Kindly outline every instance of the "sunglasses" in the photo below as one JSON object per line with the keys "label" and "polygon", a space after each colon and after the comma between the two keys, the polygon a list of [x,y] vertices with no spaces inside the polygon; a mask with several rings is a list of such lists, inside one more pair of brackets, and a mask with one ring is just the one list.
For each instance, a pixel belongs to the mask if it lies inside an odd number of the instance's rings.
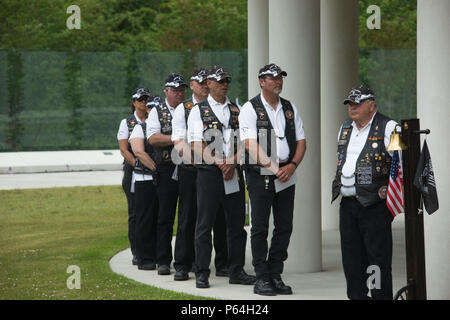
{"label": "sunglasses", "polygon": [[229,78],[226,78],[222,79],[220,81],[214,80],[216,82],[223,85],[224,84],[226,83],[227,84],[231,83],[231,80]]}
{"label": "sunglasses", "polygon": [[135,99],[139,102],[146,102],[148,100],[148,96],[143,96],[137,99]]}

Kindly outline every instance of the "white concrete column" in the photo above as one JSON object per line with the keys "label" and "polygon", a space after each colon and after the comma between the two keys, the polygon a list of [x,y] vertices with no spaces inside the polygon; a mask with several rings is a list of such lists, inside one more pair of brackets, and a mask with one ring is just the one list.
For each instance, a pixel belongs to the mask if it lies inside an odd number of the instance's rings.
{"label": "white concrete column", "polygon": [[450,192],[450,151],[448,139],[448,127],[450,123],[450,43],[449,39],[450,27],[450,0],[417,0],[417,116],[420,120],[421,129],[431,129],[431,134],[426,138],[431,153],[439,201],[439,210],[431,215],[424,214],[427,299],[450,299],[450,275],[449,271],[450,257],[450,200],[449,196]]}
{"label": "white concrete column", "polygon": [[348,116],[347,108],[343,105],[343,101],[351,88],[358,84],[358,11],[358,0],[321,0],[320,16],[321,26],[321,130],[320,138],[321,154],[321,178],[322,230],[328,230],[339,229],[339,198],[331,205],[331,183],[334,178],[336,167],[337,136],[341,124]]}
{"label": "white concrete column", "polygon": [[284,82],[284,88],[281,95],[295,104],[304,122],[304,126],[307,138],[307,150],[305,158],[297,170],[297,177],[293,231],[288,252],[289,256],[285,265],[285,271],[300,273],[320,271],[322,266],[321,245],[321,193],[320,164],[320,1],[312,0],[269,0],[269,62],[277,64],[289,73]]}
{"label": "white concrete column", "polygon": [[257,75],[260,68],[268,63],[269,49],[268,11],[268,0],[248,0],[248,98],[250,99],[259,93],[260,89]]}

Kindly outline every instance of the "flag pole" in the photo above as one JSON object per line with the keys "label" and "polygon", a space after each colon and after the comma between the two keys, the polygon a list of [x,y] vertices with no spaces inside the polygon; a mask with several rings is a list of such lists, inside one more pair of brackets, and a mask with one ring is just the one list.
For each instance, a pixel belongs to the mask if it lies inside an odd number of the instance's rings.
{"label": "flag pole", "polygon": [[419,211],[420,199],[420,195],[419,191],[413,184],[420,153],[420,133],[430,133],[425,130],[421,131],[420,128],[419,119],[409,119],[400,121],[402,129],[401,136],[403,141],[407,147],[403,152],[404,201],[405,211],[405,229],[406,251],[407,273],[407,300],[427,300],[426,289],[425,254],[423,213]]}

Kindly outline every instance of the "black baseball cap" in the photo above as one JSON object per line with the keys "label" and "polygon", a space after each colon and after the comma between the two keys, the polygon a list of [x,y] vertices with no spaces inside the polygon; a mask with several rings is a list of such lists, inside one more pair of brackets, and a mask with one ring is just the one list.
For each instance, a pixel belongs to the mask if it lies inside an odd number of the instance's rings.
{"label": "black baseball cap", "polygon": [[139,87],[135,89],[132,94],[132,100],[138,99],[144,96],[150,96],[150,93],[148,88],[143,87]]}
{"label": "black baseball cap", "polygon": [[374,101],[374,93],[370,88],[360,85],[352,88],[349,93],[347,98],[345,99],[343,103],[347,104],[350,102],[356,103],[358,104],[368,99],[373,99]]}
{"label": "black baseball cap", "polygon": [[280,74],[284,76],[287,76],[287,72],[282,70],[280,67],[273,63],[266,65],[259,70],[258,74],[258,78],[265,77],[263,76],[270,75],[274,77],[278,76]]}
{"label": "black baseball cap", "polygon": [[202,83],[206,78],[208,74],[208,70],[205,68],[201,68],[194,70],[190,78],[191,82],[193,80],[200,82],[198,83]]}
{"label": "black baseball cap", "polygon": [[149,96],[148,100],[147,98],[146,106],[150,108],[157,106],[161,104],[161,100],[160,96]]}
{"label": "black baseball cap", "polygon": [[208,79],[212,79],[216,81],[220,81],[223,79],[227,78],[231,80],[231,77],[227,70],[220,66],[214,66],[209,72],[207,78]]}
{"label": "black baseball cap", "polygon": [[181,86],[183,86],[188,87],[184,80],[183,76],[175,73],[172,73],[166,78],[165,83],[165,87],[170,87],[177,88]]}

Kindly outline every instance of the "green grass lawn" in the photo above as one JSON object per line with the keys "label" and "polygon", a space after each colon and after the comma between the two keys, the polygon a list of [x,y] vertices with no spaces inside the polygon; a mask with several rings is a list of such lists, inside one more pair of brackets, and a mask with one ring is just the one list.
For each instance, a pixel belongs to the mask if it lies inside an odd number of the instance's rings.
{"label": "green grass lawn", "polygon": [[[129,246],[127,235],[127,212],[125,196],[120,186],[103,186],[99,187],[83,187],[0,191],[0,299],[171,299],[203,299],[203,298],[156,288],[142,284],[113,273],[109,266],[109,261],[112,256]],[[68,290],[66,282],[69,276],[66,269],[71,265],[78,265],[81,271],[81,289]]]}

